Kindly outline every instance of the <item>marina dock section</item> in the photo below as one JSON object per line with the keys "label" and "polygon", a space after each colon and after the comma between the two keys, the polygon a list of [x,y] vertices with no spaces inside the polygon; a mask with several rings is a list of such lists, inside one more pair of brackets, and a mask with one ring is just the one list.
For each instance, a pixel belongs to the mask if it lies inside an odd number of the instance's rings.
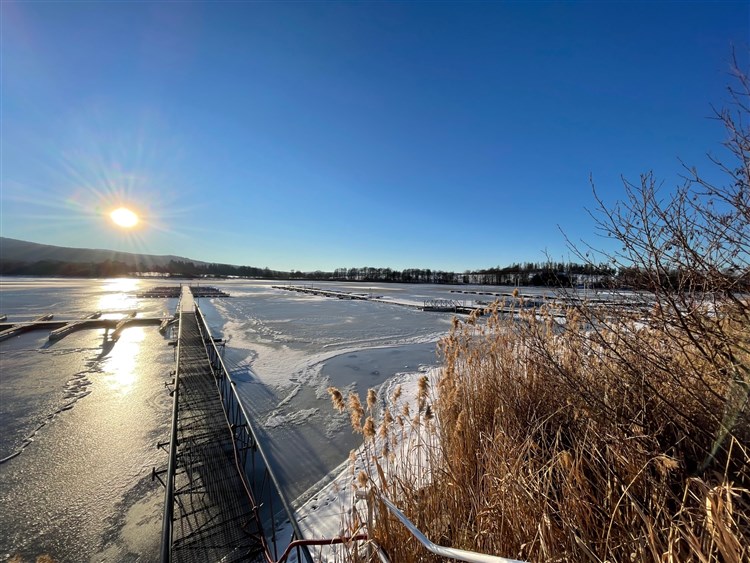
{"label": "marina dock section", "polygon": [[98,316],[94,317],[95,313],[84,319],[54,320],[52,314],[44,316],[29,322],[7,323],[0,323],[0,342],[20,335],[27,332],[38,330],[50,330],[49,341],[56,341],[61,339],[75,331],[89,329],[104,329],[112,331],[111,336],[114,340],[126,328],[132,326],[162,326],[174,321],[174,317],[139,317],[134,313],[130,313],[121,318],[109,319],[103,319]]}

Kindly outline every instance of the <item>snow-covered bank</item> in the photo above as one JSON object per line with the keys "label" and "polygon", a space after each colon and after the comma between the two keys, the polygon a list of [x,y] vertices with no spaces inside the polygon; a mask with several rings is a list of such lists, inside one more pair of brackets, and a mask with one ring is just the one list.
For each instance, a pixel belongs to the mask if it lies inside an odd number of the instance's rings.
{"label": "snow-covered bank", "polygon": [[[356,501],[356,492],[379,482],[378,471],[372,462],[375,456],[379,457],[386,479],[395,468],[416,468],[425,466],[424,459],[428,453],[426,447],[434,447],[434,435],[422,424],[416,425],[406,416],[401,415],[401,421],[391,421],[391,432],[380,432],[370,441],[366,441],[350,454],[350,458],[338,467],[336,477],[325,485],[317,484],[318,489],[296,510],[296,518],[303,536],[307,539],[330,538],[349,535],[363,531],[352,529],[353,521],[365,522],[367,511],[364,501]],[[433,389],[441,368],[433,368],[426,372],[416,372],[400,374],[386,382],[377,393],[377,405],[387,408],[392,413],[403,413],[407,404],[412,413],[416,413],[421,379],[426,375],[429,387]],[[342,547],[337,547],[315,548],[314,554],[315,560],[325,563],[342,560]],[[414,478],[424,479],[426,484],[430,477],[423,472]],[[377,425],[383,424],[383,412],[376,413],[379,419]],[[434,392],[430,391],[429,404],[434,398]],[[358,517],[354,517],[353,510],[358,510]],[[366,475],[368,482],[363,482]],[[335,412],[331,405],[331,413]],[[388,453],[383,455],[386,448]]]}

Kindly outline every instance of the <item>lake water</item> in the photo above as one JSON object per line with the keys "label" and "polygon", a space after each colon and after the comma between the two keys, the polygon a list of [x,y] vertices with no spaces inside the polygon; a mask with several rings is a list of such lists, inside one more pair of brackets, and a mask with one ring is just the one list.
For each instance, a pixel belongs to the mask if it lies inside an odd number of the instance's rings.
{"label": "lake water", "polygon": [[[168,440],[171,399],[164,385],[174,367],[174,350],[155,327],[130,327],[113,346],[104,339],[104,330],[84,330],[50,344],[47,331],[31,332],[0,343],[0,459],[15,456],[0,464],[0,560],[17,553],[28,560],[45,553],[60,561],[149,561],[157,559],[164,489],[151,479],[152,468],[165,469],[168,454],[156,444]],[[232,295],[227,299],[199,300],[215,335],[226,340],[225,362],[238,383],[238,389],[253,419],[286,495],[292,503],[301,503],[361,442],[350,430],[347,417],[333,412],[326,389],[330,385],[362,394],[398,373],[423,371],[439,363],[435,342],[449,331],[451,316],[381,302],[329,299],[274,289],[274,282],[236,280],[211,283]],[[134,293],[150,286],[179,282],[141,279],[81,280],[6,278],[0,280],[0,311],[12,321],[28,320],[50,312],[58,319],[79,318],[98,309],[114,317],[135,309],[141,317],[174,313],[175,300],[139,299]],[[420,303],[426,299],[461,299],[448,286],[387,284],[375,285],[329,283],[315,286],[380,295],[389,299]]]}

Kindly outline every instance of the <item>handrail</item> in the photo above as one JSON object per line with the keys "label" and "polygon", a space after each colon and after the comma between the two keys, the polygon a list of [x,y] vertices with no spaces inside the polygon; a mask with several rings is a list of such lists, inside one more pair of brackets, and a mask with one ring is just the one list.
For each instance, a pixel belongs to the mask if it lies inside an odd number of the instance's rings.
{"label": "handrail", "polygon": [[[174,483],[176,468],[178,417],[178,401],[180,374],[180,352],[183,323],[181,314],[179,315],[178,334],[176,352],[176,364],[174,386],[172,393],[173,398],[172,415],[169,448],[169,457],[167,473],[167,479],[165,485],[165,503],[162,524],[162,537],[160,551],[160,563],[171,563],[171,554],[174,508]],[[181,298],[176,311],[180,311]]]}
{"label": "handrail", "polygon": [[[221,375],[229,384],[219,388],[222,400],[225,401],[224,388],[228,388],[232,395],[236,406],[244,422],[244,430],[248,432],[251,438],[252,449],[260,454],[263,463],[287,518],[292,528],[293,536],[301,541],[303,537],[290,506],[283,493],[276,476],[272,470],[268,459],[251,423],[251,418],[247,413],[236,389],[236,385],[224,363],[212,335],[203,313],[196,302],[195,309],[199,329],[205,329],[206,333],[203,344],[210,345],[209,356],[215,364],[215,368],[220,371]],[[301,550],[308,562],[312,563],[312,559],[304,541],[293,546]],[[275,528],[275,523],[272,516],[272,524]],[[271,562],[270,554],[266,554]]]}
{"label": "handrail", "polygon": [[[427,550],[436,555],[453,559],[469,563],[526,563],[522,561],[459,549],[441,546],[436,544],[427,538],[398,508],[394,503],[373,488],[370,491],[370,495],[377,496],[386,507],[407,529]],[[366,493],[359,491],[357,496],[371,502]],[[373,523],[368,523],[369,527]]]}

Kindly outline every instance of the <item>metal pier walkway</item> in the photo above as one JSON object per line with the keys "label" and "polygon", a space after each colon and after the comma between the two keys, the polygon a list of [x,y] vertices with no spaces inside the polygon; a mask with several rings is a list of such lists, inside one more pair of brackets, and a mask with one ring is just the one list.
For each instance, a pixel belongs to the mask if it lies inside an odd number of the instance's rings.
{"label": "metal pier walkway", "polygon": [[[173,417],[169,464],[164,482],[166,488],[161,562],[248,561],[276,561],[299,532],[255,438],[251,425],[235,393],[234,384],[224,366],[215,342],[188,287],[184,286],[179,309],[179,330],[176,353],[177,359],[173,395]],[[287,538],[278,538],[276,529],[287,521]],[[300,545],[297,554],[298,561],[310,558],[306,548]]]}

